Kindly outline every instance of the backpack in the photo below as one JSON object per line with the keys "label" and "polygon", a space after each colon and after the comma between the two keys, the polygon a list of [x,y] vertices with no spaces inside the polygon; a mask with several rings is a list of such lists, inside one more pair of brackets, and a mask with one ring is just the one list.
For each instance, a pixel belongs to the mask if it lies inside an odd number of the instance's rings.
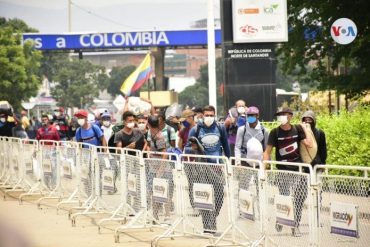
{"label": "backpack", "polygon": [[[263,138],[261,142],[263,149],[264,151],[266,147],[265,146],[265,128],[261,123],[261,129],[263,137]],[[244,127],[245,127],[244,130],[242,138],[242,149],[243,147],[244,141],[246,130],[246,126],[247,122]]]}
{"label": "backpack", "polygon": [[[84,139],[82,137],[81,132],[81,130],[82,132],[81,127],[79,127],[76,132],[76,135],[75,135],[77,142],[81,142],[82,141],[83,143]],[[93,130],[94,134],[98,141],[99,145],[100,146],[101,146],[101,142],[99,138],[98,137],[97,131],[96,128],[98,128],[95,124],[91,124],[91,126]],[[77,139],[77,133],[81,138],[82,139]]]}
{"label": "backpack", "polygon": [[[109,138],[108,143],[108,147],[116,147],[115,142],[114,144],[115,134],[124,128],[124,124],[123,123],[119,123],[115,125],[112,128],[113,132],[111,137]],[[113,152],[113,150],[110,150],[110,152]]]}

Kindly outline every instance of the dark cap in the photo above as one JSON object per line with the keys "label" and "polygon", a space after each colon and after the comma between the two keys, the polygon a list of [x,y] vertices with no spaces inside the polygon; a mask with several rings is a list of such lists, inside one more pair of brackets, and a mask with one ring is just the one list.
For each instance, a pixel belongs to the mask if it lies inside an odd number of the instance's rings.
{"label": "dark cap", "polygon": [[275,115],[275,116],[279,115],[283,113],[288,113],[292,115],[293,115],[293,111],[288,107],[282,107],[284,108],[279,108]]}

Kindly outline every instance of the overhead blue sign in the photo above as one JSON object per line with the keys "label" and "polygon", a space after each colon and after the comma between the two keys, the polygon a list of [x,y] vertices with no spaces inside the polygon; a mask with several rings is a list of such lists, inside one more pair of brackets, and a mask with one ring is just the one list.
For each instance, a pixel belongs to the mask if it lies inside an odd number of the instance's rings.
{"label": "overhead blue sign", "polygon": [[[202,46],[207,45],[207,30],[193,30],[189,31],[159,31],[137,32],[96,33],[74,34],[23,34],[23,41],[31,40],[35,43],[35,48],[41,50],[51,50],[74,49],[99,49],[122,48],[135,48],[160,46],[164,47],[179,46]],[[221,30],[215,30],[215,41],[217,45],[221,44]]]}

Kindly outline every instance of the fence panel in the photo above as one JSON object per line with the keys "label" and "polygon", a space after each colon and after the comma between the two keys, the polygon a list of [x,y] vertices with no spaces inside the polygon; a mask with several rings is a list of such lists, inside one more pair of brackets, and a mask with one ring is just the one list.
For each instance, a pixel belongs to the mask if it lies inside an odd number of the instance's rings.
{"label": "fence panel", "polygon": [[270,168],[266,172],[266,179],[265,188],[266,194],[265,213],[266,211],[265,221],[266,241],[281,246],[306,246],[313,242],[313,238],[312,219],[314,215],[312,208],[313,202],[312,198],[311,179],[312,170],[310,165],[301,163],[275,162],[265,162],[265,164],[269,164]]}
{"label": "fence panel", "polygon": [[7,171],[8,175],[6,181],[4,185],[6,190],[11,190],[18,189],[22,188],[23,184],[22,183],[23,177],[22,156],[22,146],[21,139],[17,138],[8,138],[8,143],[7,141],[8,146],[7,153],[8,157],[7,162],[8,162]]}
{"label": "fence panel", "polygon": [[78,187],[79,191],[78,196],[80,203],[84,203],[85,205],[92,199],[94,191],[93,190],[95,185],[94,184],[95,179],[94,170],[94,163],[95,146],[79,143],[78,146],[78,166],[79,182],[80,182]]}
{"label": "fence panel", "polygon": [[144,152],[145,177],[146,181],[146,189],[147,191],[146,196],[148,211],[149,209],[157,224],[173,224],[175,220],[179,217],[181,204],[179,204],[179,191],[177,188],[178,184],[177,182],[176,165],[178,160],[176,154],[170,154],[150,152]]}
{"label": "fence panel", "polygon": [[259,178],[260,168],[262,164],[259,160],[239,159],[237,163],[235,158],[230,158],[230,164],[244,164],[242,165],[231,166],[232,174],[230,181],[230,191],[233,202],[232,204],[233,220],[238,228],[243,232],[244,232],[248,239],[252,242],[258,241],[264,237],[263,224],[264,222],[262,209],[264,208],[262,204],[265,195],[261,187],[261,181]]}
{"label": "fence panel", "polygon": [[41,155],[41,159],[42,181],[51,194],[55,193],[59,184],[58,185],[59,181],[58,175],[59,177],[59,173],[58,169],[60,168],[59,164],[58,153],[58,148],[59,142],[46,140],[41,140],[40,142],[39,140]]}
{"label": "fence panel", "polygon": [[193,235],[193,233],[202,235],[221,236],[224,238],[233,238],[228,233],[232,225],[230,213],[231,209],[227,176],[227,165],[230,163],[226,157],[207,156],[187,155],[180,155],[183,170],[182,181],[184,190],[182,203],[184,208],[184,213],[185,221],[191,223],[185,226],[185,232]]}
{"label": "fence panel", "polygon": [[24,170],[25,182],[31,187],[35,186],[41,179],[41,169],[37,159],[38,145],[38,141],[34,140],[30,140],[22,139],[22,153],[21,157],[24,168]]}
{"label": "fence panel", "polygon": [[0,185],[1,185],[5,182],[6,178],[9,174],[8,173],[9,166],[8,159],[8,151],[9,147],[8,142],[8,138],[6,137],[0,137]]}
{"label": "fence panel", "polygon": [[109,153],[105,152],[97,152],[98,164],[97,168],[98,172],[95,174],[99,174],[99,180],[97,192],[99,196],[99,200],[101,201],[101,205],[108,211],[112,211],[118,207],[121,203],[122,197],[121,174],[120,167],[121,158],[119,153]]}
{"label": "fence panel", "polygon": [[315,167],[314,173],[319,187],[318,193],[319,213],[317,228],[320,246],[369,246],[370,240],[370,179],[368,176],[370,173],[370,167],[364,167],[338,166],[332,165],[321,165]]}

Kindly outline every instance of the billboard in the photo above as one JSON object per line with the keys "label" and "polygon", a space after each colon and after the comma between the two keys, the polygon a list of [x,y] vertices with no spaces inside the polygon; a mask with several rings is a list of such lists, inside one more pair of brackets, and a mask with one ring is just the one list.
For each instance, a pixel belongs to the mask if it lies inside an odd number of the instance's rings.
{"label": "billboard", "polygon": [[[166,47],[189,46],[207,46],[207,30],[186,30],[184,31],[158,31],[136,32],[95,33],[65,34],[41,34],[37,33],[31,34],[27,33],[23,34],[23,41],[29,40],[33,41],[36,49],[43,50],[95,49],[130,49],[148,47]],[[215,41],[216,45],[221,44],[221,30],[215,30]]]}
{"label": "billboard", "polygon": [[233,29],[233,39],[234,43],[244,43],[267,42],[284,42],[288,41],[287,5],[287,0],[233,0],[232,3]]}

